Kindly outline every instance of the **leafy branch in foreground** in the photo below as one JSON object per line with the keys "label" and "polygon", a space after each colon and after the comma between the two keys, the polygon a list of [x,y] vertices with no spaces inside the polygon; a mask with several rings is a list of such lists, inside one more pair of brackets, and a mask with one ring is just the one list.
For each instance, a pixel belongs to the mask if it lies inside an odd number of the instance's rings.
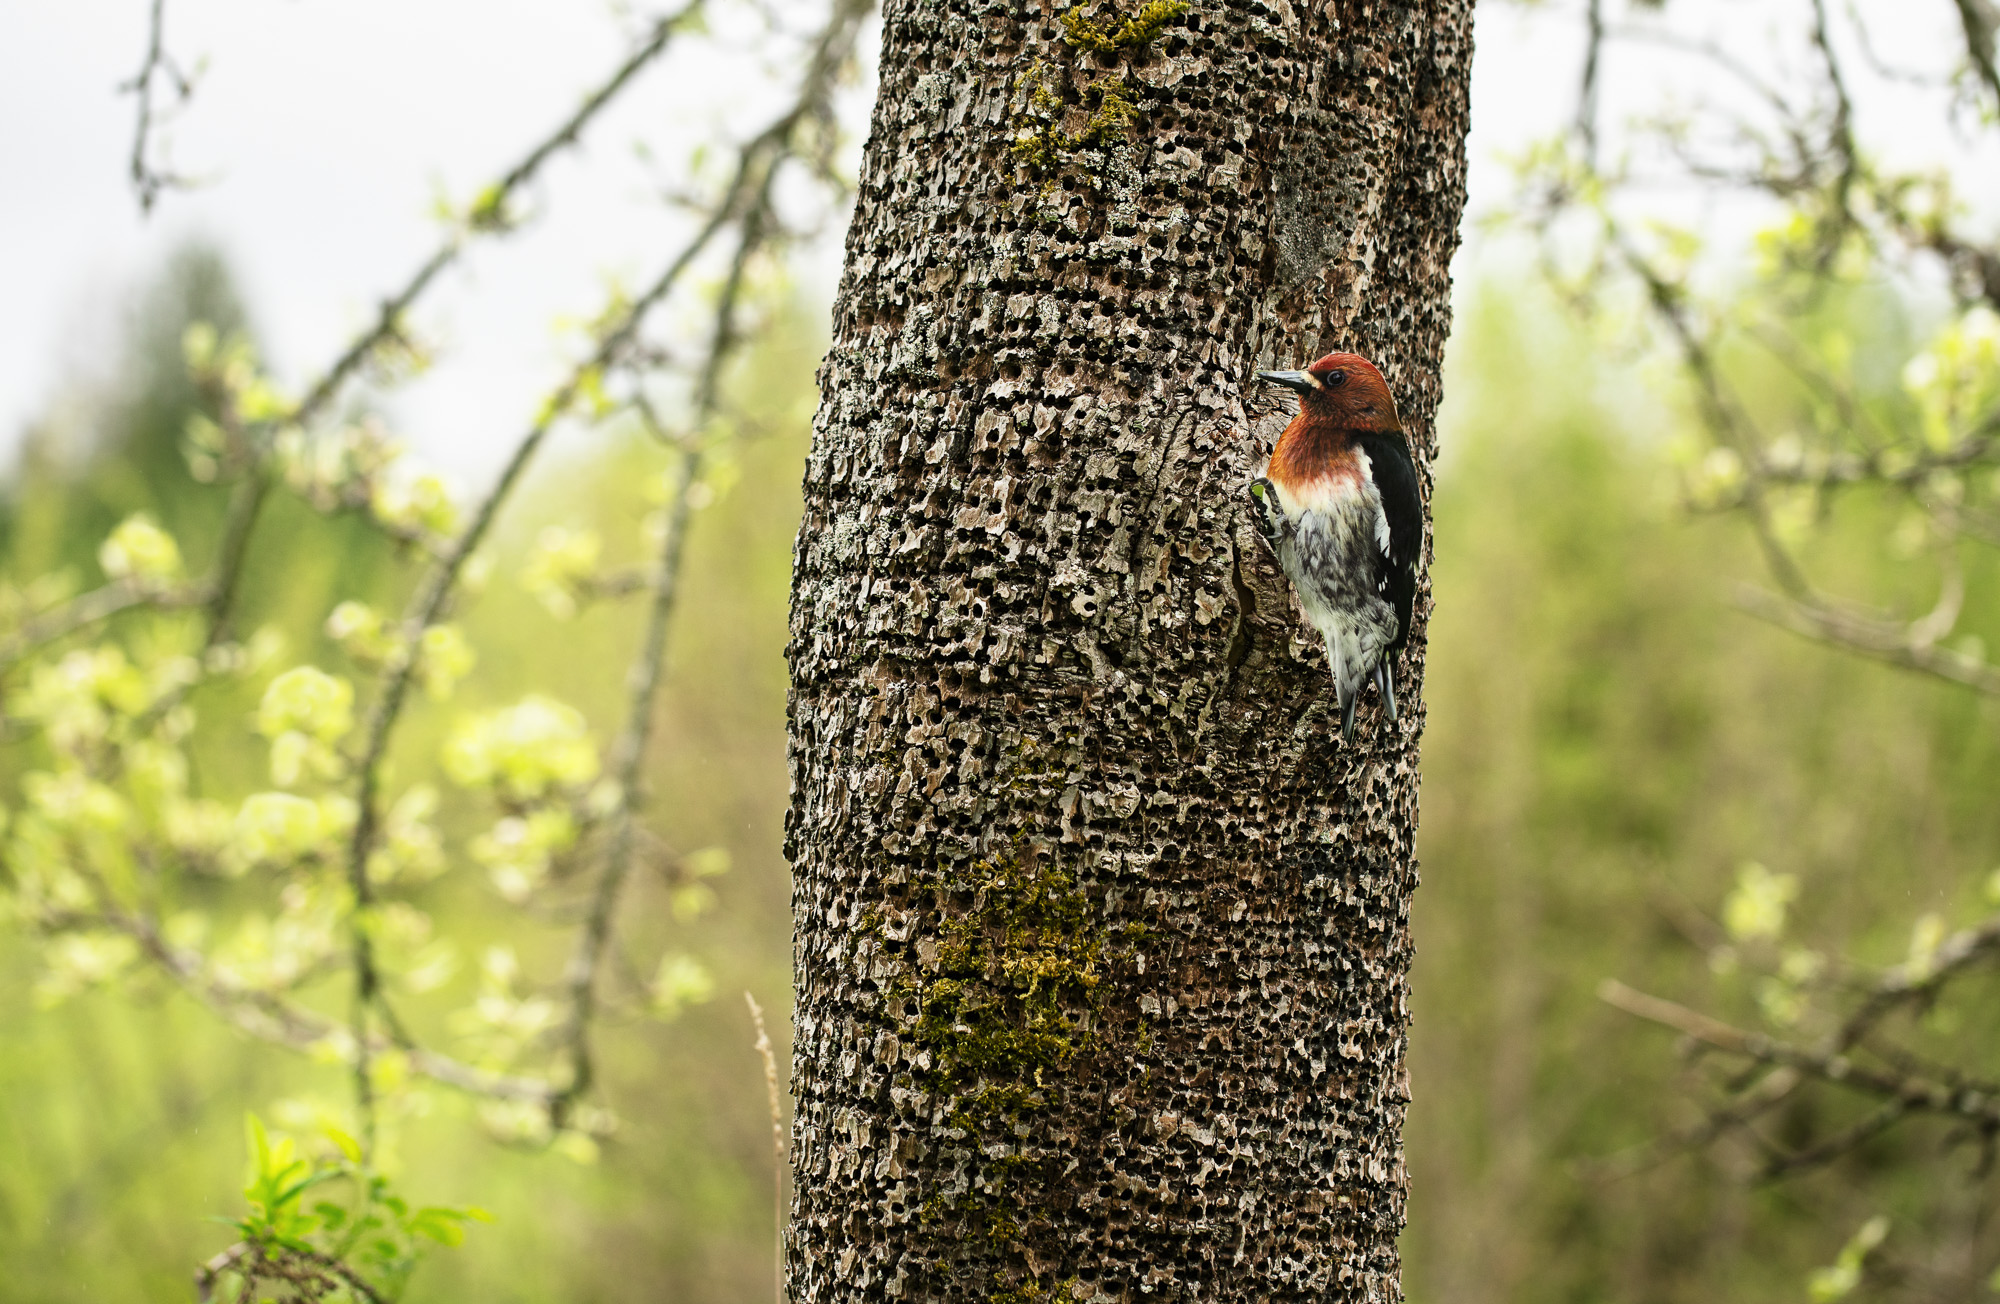
{"label": "leafy branch in foreground", "polygon": [[[382,1184],[383,1123],[412,1112],[425,1082],[470,1096],[490,1133],[507,1143],[587,1155],[616,1122],[595,1099],[594,1028],[607,1008],[666,1018],[712,989],[699,959],[671,948],[645,962],[619,948],[620,911],[635,867],[659,872],[677,914],[692,919],[711,899],[702,881],[728,867],[721,849],[675,849],[644,825],[645,773],[693,513],[725,484],[735,445],[755,431],[729,397],[757,304],[774,299],[803,194],[835,203],[833,95],[849,69],[866,2],[837,0],[803,46],[779,111],[742,143],[651,281],[597,315],[581,356],[531,415],[492,487],[468,508],[408,460],[377,419],[336,420],[336,403],[365,376],[386,385],[424,360],[408,316],[473,238],[513,228],[515,194],[694,22],[703,0],[660,20],[597,92],[454,219],[441,244],[317,379],[294,399],[264,372],[247,341],[198,326],[186,333],[185,356],[205,406],[186,432],[189,467],[197,482],[230,484],[227,515],[210,565],[191,576],[179,543],[148,516],[128,518],[103,544],[103,585],[71,596],[36,578],[22,583],[15,628],[0,633],[0,686],[14,786],[0,830],[0,912],[43,939],[42,999],[162,977],[237,1030],[343,1068],[353,1097],[332,1158],[306,1160],[252,1127],[260,1167],[240,1241],[203,1269],[203,1292],[282,1286],[301,1298],[391,1299],[411,1264],[410,1238],[451,1230],[447,1211],[407,1210]],[[442,722],[443,745],[424,758],[405,735],[420,702],[448,703],[481,668],[466,618],[488,583],[493,535],[553,433],[577,425],[648,431],[662,465],[654,514],[633,524],[649,558],[626,571],[600,571],[598,536],[571,529],[531,558],[521,581],[562,617],[580,602],[644,596],[645,613],[612,746],[603,751],[586,715],[546,690]],[[241,638],[248,572],[273,498],[288,495],[309,511],[360,522],[402,566],[408,598],[395,616],[364,593],[338,594],[321,627],[345,662],[289,661],[274,627]],[[538,974],[507,945],[488,946],[469,1000],[440,1010],[461,961],[432,885],[477,867],[524,928],[548,921],[572,934],[560,972]],[[266,778],[230,788],[205,763],[249,744],[263,749]],[[703,324],[671,349],[653,337],[672,307]],[[354,1191],[346,1206],[303,1205],[306,1193],[339,1182]],[[231,701],[255,700],[247,733]]]}
{"label": "leafy branch in foreground", "polygon": [[253,1166],[244,1193],[248,1213],[233,1223],[241,1239],[206,1262],[195,1276],[199,1301],[250,1301],[274,1287],[301,1301],[351,1301],[380,1304],[398,1297],[420,1259],[424,1242],[447,1246],[462,1244],[468,1222],[491,1220],[479,1207],[412,1206],[392,1189],[387,1179],[363,1165],[358,1141],[335,1127],[323,1128],[324,1152],[307,1157],[290,1137],[273,1138],[254,1114],[246,1119]]}

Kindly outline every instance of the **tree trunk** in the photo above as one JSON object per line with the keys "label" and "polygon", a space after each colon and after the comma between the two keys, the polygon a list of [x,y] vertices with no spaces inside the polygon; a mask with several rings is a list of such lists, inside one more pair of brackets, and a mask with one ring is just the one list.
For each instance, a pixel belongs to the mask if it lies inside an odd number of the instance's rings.
{"label": "tree trunk", "polygon": [[881,73],[806,481],[793,587],[790,853],[796,877],[795,1192],[789,1243],[790,1292],[798,1300],[1399,1299],[1407,974],[1427,587],[1398,677],[1405,714],[1392,728],[1368,696],[1353,746],[1341,746],[1328,663],[1251,524],[1243,496],[1288,412],[1250,376],[1345,346],[1376,360],[1397,396],[1428,497],[1451,259],[1462,205],[1472,0],[1294,6],[1282,0],[1029,11],[975,0],[888,0]]}

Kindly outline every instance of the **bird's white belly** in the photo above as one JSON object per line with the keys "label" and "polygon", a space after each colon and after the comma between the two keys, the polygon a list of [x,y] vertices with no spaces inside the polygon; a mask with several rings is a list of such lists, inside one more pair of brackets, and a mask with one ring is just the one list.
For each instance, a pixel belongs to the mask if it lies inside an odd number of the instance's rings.
{"label": "bird's white belly", "polygon": [[1360,474],[1328,474],[1300,483],[1273,482],[1279,501],[1287,517],[1296,520],[1308,513],[1333,513],[1352,508],[1357,502],[1368,496],[1366,476],[1370,468],[1365,454],[1357,449],[1354,454]]}
{"label": "bird's white belly", "polygon": [[1334,474],[1289,487],[1273,485],[1290,527],[1279,556],[1307,619],[1324,637],[1344,697],[1369,674],[1398,634],[1396,613],[1379,591],[1379,552],[1386,552],[1386,521],[1378,492],[1368,479]]}

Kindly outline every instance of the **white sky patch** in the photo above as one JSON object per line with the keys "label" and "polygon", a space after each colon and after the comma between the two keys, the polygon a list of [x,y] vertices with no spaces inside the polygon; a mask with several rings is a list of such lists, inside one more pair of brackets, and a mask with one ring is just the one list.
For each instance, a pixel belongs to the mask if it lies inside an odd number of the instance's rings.
{"label": "white sky patch", "polygon": [[[437,242],[436,197],[462,204],[570,112],[622,58],[651,8],[625,12],[570,0],[168,0],[168,47],[186,64],[206,64],[193,101],[170,125],[173,166],[207,180],[199,190],[165,193],[151,220],[141,218],[125,175],[135,104],[115,89],[139,66],[148,0],[18,0],[0,7],[0,288],[0,466],[10,459],[28,425],[79,378],[101,373],[119,347],[126,304],[176,244],[201,235],[230,257],[277,375],[295,385],[325,364]],[[528,198],[536,220],[516,235],[480,246],[416,317],[443,350],[440,366],[389,399],[391,424],[427,458],[474,480],[495,466],[580,344],[554,328],[595,314],[612,282],[638,282],[673,248],[688,219],[660,200],[662,189],[686,178],[690,151],[719,131],[741,138],[778,104],[794,44],[764,45],[746,10],[717,9],[722,44],[702,39],[658,66],[588,133],[583,148],[553,162]],[[1560,129],[1574,112],[1582,30],[1573,4],[1479,6],[1470,154],[1473,219],[1505,202],[1513,183],[1505,158]],[[1713,89],[1713,75],[1649,50],[1614,49],[1605,70],[1607,119]],[[1929,100],[1871,84],[1867,142],[1902,159],[1952,153]],[[1948,25],[1901,20],[1878,34],[1883,58],[1919,63],[1949,46]],[[827,298],[838,274],[839,231],[830,231],[795,260],[803,290]],[[866,130],[867,85],[845,97],[850,160]],[[803,34],[817,10],[805,0],[779,0],[788,29]],[[1672,12],[1708,7],[1742,21],[1742,0],[1687,0]],[[1465,272],[1502,254],[1475,243]],[[879,37],[872,29],[861,43],[871,65]]]}

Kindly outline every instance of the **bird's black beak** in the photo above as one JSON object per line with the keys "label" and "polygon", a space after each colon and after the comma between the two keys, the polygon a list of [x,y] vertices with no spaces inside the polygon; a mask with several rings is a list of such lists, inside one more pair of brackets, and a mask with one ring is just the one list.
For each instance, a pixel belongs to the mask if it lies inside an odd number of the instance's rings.
{"label": "bird's black beak", "polygon": [[1262,371],[1255,374],[1257,379],[1270,383],[1281,385],[1295,390],[1302,394],[1309,394],[1321,388],[1320,383],[1307,372],[1296,370]]}

